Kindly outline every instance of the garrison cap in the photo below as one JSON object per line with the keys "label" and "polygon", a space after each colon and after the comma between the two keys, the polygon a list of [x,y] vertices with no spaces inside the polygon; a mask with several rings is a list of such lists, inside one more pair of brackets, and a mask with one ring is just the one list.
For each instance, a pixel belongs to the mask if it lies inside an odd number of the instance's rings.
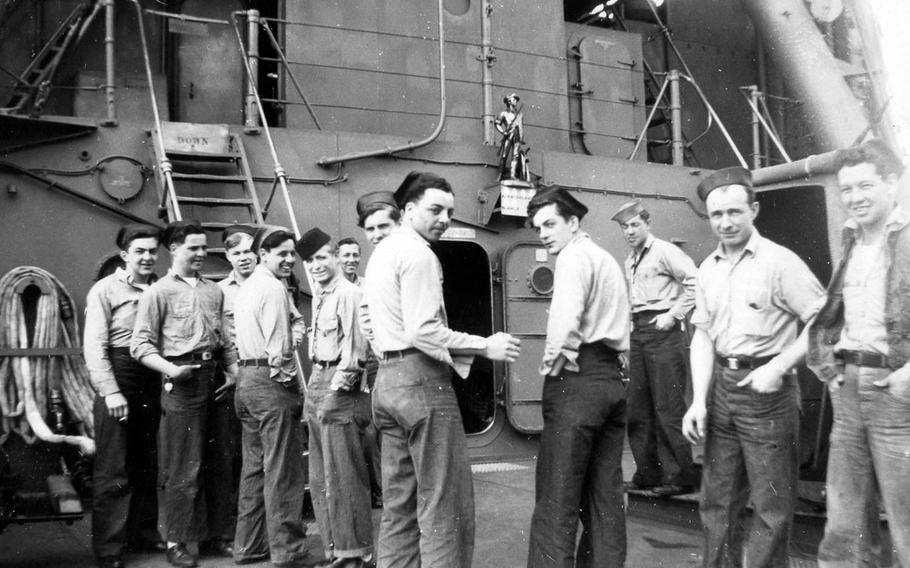
{"label": "garrison cap", "polygon": [[160,244],[162,239],[162,233],[161,228],[145,224],[129,224],[121,227],[118,232],[116,238],[116,244],[122,250],[127,250],[132,240],[139,238],[155,238]]}
{"label": "garrison cap", "polygon": [[319,228],[316,227],[309,230],[301,236],[300,240],[296,243],[296,249],[299,256],[304,260],[310,258],[324,246],[331,241],[331,237]]}
{"label": "garrison cap", "polygon": [[697,188],[697,194],[704,202],[712,190],[729,185],[739,185],[752,188],[752,175],[750,171],[740,166],[719,169],[701,181]]}
{"label": "garrison cap", "polygon": [[548,204],[553,203],[557,204],[561,212],[568,216],[575,215],[580,221],[588,211],[588,208],[564,188],[559,186],[555,186],[539,190],[530,201],[528,205],[529,211],[536,211]]}
{"label": "garrison cap", "polygon": [[359,224],[362,225],[366,216],[371,213],[370,209],[377,204],[388,205],[394,208],[398,208],[394,194],[389,191],[376,191],[365,194],[358,199],[356,204],[356,208]]}
{"label": "garrison cap", "polygon": [[235,224],[225,228],[222,233],[222,243],[226,242],[232,235],[239,233],[247,234],[251,237],[255,237],[257,231],[255,227],[249,225]]}
{"label": "garrison cap", "polygon": [[199,221],[192,219],[185,220],[177,221],[168,224],[164,230],[162,237],[164,247],[169,247],[177,235],[186,235],[186,230],[190,228],[194,229],[193,234],[204,233],[204,229]]}
{"label": "garrison cap", "polygon": [[277,232],[282,231],[290,233],[285,227],[274,225],[267,225],[262,225],[257,228],[253,237],[253,241],[251,245],[251,249],[253,252],[258,254],[262,244],[269,236]]}
{"label": "garrison cap", "polygon": [[453,192],[451,186],[447,180],[433,173],[412,171],[405,178],[394,194],[394,199],[398,208],[403,209],[408,202],[412,201],[415,195],[431,188],[437,189],[451,193]]}
{"label": "garrison cap", "polygon": [[620,224],[626,223],[631,219],[639,215],[645,211],[641,201],[636,199],[621,206],[611,219]]}

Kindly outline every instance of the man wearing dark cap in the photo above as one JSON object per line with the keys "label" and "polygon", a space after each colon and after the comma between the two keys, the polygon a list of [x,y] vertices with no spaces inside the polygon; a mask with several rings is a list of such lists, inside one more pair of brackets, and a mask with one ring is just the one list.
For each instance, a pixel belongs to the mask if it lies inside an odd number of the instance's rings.
{"label": "man wearing dark cap", "polygon": [[881,140],[874,139],[840,151],[834,158],[839,194],[848,218],[843,230],[843,255],[829,283],[827,302],[809,328],[808,364],[828,386],[834,411],[826,483],[827,517],[824,537],[819,545],[818,566],[826,568],[880,565],[875,548],[879,522],[879,495],[887,516],[889,533],[900,566],[910,566],[910,324],[907,289],[910,285],[910,218],[898,203],[899,179],[905,167],[898,156]]}
{"label": "man wearing dark cap", "polygon": [[303,447],[299,425],[302,410],[294,349],[302,335],[297,332],[304,322],[292,307],[283,278],[289,277],[295,264],[294,239],[291,233],[280,227],[266,226],[260,228],[250,247],[259,254],[260,262],[238,291],[235,299],[236,338],[239,372],[235,401],[237,413],[242,423],[243,464],[234,550],[234,558],[237,563],[253,563],[269,558],[275,566],[296,566],[312,564],[313,560],[306,547],[306,532],[302,519],[304,470],[300,457]]}
{"label": "man wearing dark cap", "polygon": [[696,267],[691,259],[678,247],[651,234],[651,217],[640,201],[636,200],[622,206],[613,218],[620,226],[631,250],[624,262],[625,273],[629,288],[631,309],[630,370],[627,417],[627,431],[637,470],[626,488],[650,490],[663,497],[691,492],[699,480],[699,473],[693,465],[691,448],[681,431],[682,418],[686,410],[685,396],[688,366],[684,320],[694,305]]}
{"label": "man wearing dark cap", "polygon": [[[629,303],[622,271],[615,259],[581,230],[580,222],[589,209],[563,188],[548,188],[537,193],[528,204],[528,217],[548,253],[556,255],[553,294],[549,312],[546,342],[539,373],[545,376],[542,401],[544,426],[541,435],[536,477],[536,497],[529,538],[529,568],[576,566],[593,567],[624,566],[626,551],[626,538],[621,460],[625,429],[626,399],[619,354],[629,348]],[[583,529],[580,540],[576,540],[579,520]]]}
{"label": "man wearing dark cap", "polygon": [[312,322],[309,338],[309,354],[313,363],[303,415],[309,426],[309,464],[311,497],[327,557],[339,568],[361,568],[371,559],[373,550],[369,476],[364,455],[363,441],[365,430],[370,421],[369,394],[363,391],[363,364],[366,357],[367,344],[358,324],[358,312],[363,291],[344,277],[339,269],[334,248],[329,235],[315,227],[301,237],[297,250],[315,284]]}
{"label": "man wearing dark cap", "polygon": [[[694,399],[683,420],[683,432],[693,444],[704,439],[705,447],[700,511],[705,533],[704,567],[747,566],[754,568],[788,566],[788,543],[798,483],[798,442],[800,399],[794,367],[805,357],[805,343],[796,341],[799,321],[808,321],[819,309],[825,293],[812,272],[793,252],[761,236],[753,225],[759,210],[748,169],[738,167],[717,171],[699,184],[698,195],[705,200],[709,221],[720,243],[698,268],[695,310],[691,321],[696,330],[690,346]],[[748,501],[753,504],[752,527],[747,534],[743,519]]]}
{"label": "man wearing dark cap", "polygon": [[[199,273],[207,253],[207,239],[203,227],[196,221],[185,220],[170,223],[164,231],[163,242],[170,252],[172,263],[168,274],[150,286],[140,299],[130,349],[131,355],[146,366],[162,374],[164,382],[161,397],[162,414],[159,432],[159,470],[164,499],[164,522],[167,535],[167,560],[174,566],[197,566],[196,558],[188,549],[189,544],[198,542],[207,536],[205,493],[203,486],[204,456],[208,434],[207,425],[210,401],[222,391],[232,388],[237,370],[235,353],[225,342],[222,323],[223,293],[219,287]],[[227,379],[222,387],[214,389],[214,380],[219,360],[223,363]]]}
{"label": "man wearing dark cap", "polygon": [[132,359],[129,352],[139,298],[154,280],[161,230],[156,227],[145,225],[126,225],[118,232],[116,240],[124,266],[93,285],[87,296],[84,337],[84,355],[96,396],[93,410],[97,451],[94,461],[94,484],[92,524],[92,545],[100,568],[118,568],[123,566],[122,554],[125,548],[141,549],[164,545],[157,534],[157,449],[156,437],[160,412],[160,381],[154,372]]}
{"label": "man wearing dark cap", "polygon": [[378,566],[470,567],[474,541],[474,515],[473,488],[462,419],[451,382],[451,368],[462,378],[467,377],[474,357],[479,354],[496,361],[514,361],[519,353],[519,340],[501,332],[485,338],[449,330],[443,300],[441,265],[429,245],[438,241],[449,225],[454,209],[453,189],[445,179],[430,173],[410,172],[394,195],[402,216],[401,227],[395,229],[377,245],[367,266],[364,292],[372,328],[372,344],[381,361],[373,397],[373,416],[382,436],[383,515],[379,533]]}
{"label": "man wearing dark cap", "polygon": [[364,195],[359,198],[356,205],[358,220],[358,226],[362,228],[368,241],[371,245],[375,246],[384,238],[399,224],[401,215],[393,193],[388,191],[376,191]]}

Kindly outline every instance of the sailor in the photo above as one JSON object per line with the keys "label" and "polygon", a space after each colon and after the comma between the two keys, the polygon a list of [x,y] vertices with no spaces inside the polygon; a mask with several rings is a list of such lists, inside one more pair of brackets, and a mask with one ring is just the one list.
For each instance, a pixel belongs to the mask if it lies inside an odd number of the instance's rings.
{"label": "sailor", "polygon": [[84,338],[84,355],[96,396],[93,410],[97,451],[94,460],[92,514],[92,545],[100,568],[122,568],[124,550],[164,549],[157,532],[157,434],[160,411],[160,380],[154,372],[132,359],[129,352],[139,298],[156,278],[154,273],[161,236],[160,228],[135,224],[121,227],[115,240],[125,265],[93,285],[87,296]]}
{"label": "sailor", "polygon": [[884,505],[890,535],[900,566],[910,566],[910,362],[910,323],[907,290],[910,283],[910,218],[897,203],[898,181],[905,166],[884,142],[874,139],[839,152],[835,159],[840,198],[848,217],[843,233],[844,252],[828,287],[828,300],[810,327],[807,363],[828,385],[834,412],[830,443],[826,484],[827,516],[825,531],[818,553],[819,567],[879,566],[874,549],[879,522],[879,497]]}
{"label": "sailor", "polygon": [[651,232],[651,216],[638,199],[622,206],[612,219],[618,223],[631,250],[625,259],[624,266],[631,304],[630,371],[627,416],[628,438],[637,469],[626,488],[651,490],[662,497],[691,492],[698,483],[700,474],[693,465],[692,450],[682,433],[682,418],[686,410],[685,394],[688,374],[687,337],[684,327],[685,319],[694,305],[696,267],[691,258],[675,245],[653,236]]}
{"label": "sailor", "polygon": [[453,189],[445,179],[430,173],[410,172],[395,193],[396,206],[402,211],[402,225],[377,244],[366,269],[365,299],[372,324],[372,343],[381,359],[373,400],[373,416],[382,436],[383,515],[379,534],[378,566],[466,567],[471,565],[474,541],[474,506],[472,481],[462,420],[451,383],[451,368],[462,378],[467,377],[474,357],[479,354],[496,361],[514,362],[519,352],[519,340],[501,332],[485,338],[449,330],[443,300],[441,265],[429,245],[438,241],[449,225],[454,209]]}
{"label": "sailor", "polygon": [[[208,539],[200,544],[200,550],[211,555],[233,556],[232,544],[235,532],[240,466],[242,462],[241,445],[241,427],[235,411],[233,391],[222,391],[218,400],[211,400],[209,407],[209,441],[204,464],[208,529]],[[251,275],[256,266],[256,255],[250,250],[255,229],[248,225],[230,225],[222,231],[222,240],[226,258],[233,268],[228,276],[217,283],[224,295],[223,312],[224,336],[230,339],[234,338],[234,301],[241,284]],[[221,387],[225,379],[223,371],[219,368],[215,380],[215,387]]]}
{"label": "sailor", "polygon": [[358,226],[362,228],[368,241],[372,246],[376,246],[380,241],[391,233],[400,223],[401,213],[395,201],[394,193],[387,191],[376,191],[361,196],[356,203],[356,209],[358,217]]}
{"label": "sailor", "polygon": [[314,511],[327,556],[339,568],[360,568],[371,560],[373,551],[370,485],[363,445],[364,432],[370,421],[369,394],[362,389],[363,369],[368,344],[357,323],[362,290],[342,275],[330,236],[315,227],[301,237],[297,250],[315,285],[313,315],[309,338],[309,353],[313,364],[304,411],[309,431],[309,479]]}
{"label": "sailor", "polygon": [[[704,567],[748,566],[752,568],[787,567],[788,542],[797,492],[800,397],[794,368],[805,355],[805,343],[796,342],[798,322],[810,320],[820,307],[824,291],[806,264],[793,252],[761,236],[753,224],[759,210],[748,169],[734,167],[717,171],[698,184],[698,195],[705,201],[711,227],[720,242],[703,262],[697,274],[696,305],[691,321],[695,329],[690,348],[694,398],[683,420],[683,432],[693,444],[703,440],[705,444],[700,511],[705,535]],[[742,520],[748,501],[753,504],[752,529],[747,531]]]}
{"label": "sailor", "polygon": [[250,246],[259,256],[260,262],[236,293],[235,304],[236,344],[238,355],[239,376],[235,396],[235,406],[242,425],[243,462],[234,550],[235,562],[243,564],[264,560],[269,557],[276,566],[295,566],[313,562],[306,546],[306,532],[302,517],[305,475],[302,459],[303,442],[299,425],[302,410],[295,355],[296,337],[302,339],[303,320],[292,307],[286,286],[282,280],[290,275],[296,261],[293,234],[280,227],[265,226],[260,228]]}
{"label": "sailor", "polygon": [[[207,425],[210,400],[233,387],[237,368],[233,349],[226,349],[222,328],[223,293],[217,285],[199,273],[207,253],[207,241],[204,229],[196,220],[184,220],[168,224],[163,235],[163,243],[169,250],[172,263],[168,274],[150,286],[140,299],[130,350],[134,358],[163,376],[161,399],[162,413],[159,432],[159,476],[163,497],[163,517],[166,533],[168,562],[175,566],[191,567],[197,565],[196,557],[187,548],[207,536],[203,474],[208,431]],[[215,390],[214,380],[219,360],[224,364],[226,383]]]}
{"label": "sailor", "polygon": [[[621,464],[625,429],[626,397],[619,356],[629,348],[629,302],[620,264],[581,229],[580,222],[589,209],[562,187],[539,191],[528,204],[528,217],[548,253],[556,255],[553,294],[548,316],[546,342],[539,373],[545,376],[543,391],[543,423],[536,475],[536,497],[529,538],[528,568],[586,566],[595,567],[624,566],[626,543],[623,483]],[[579,520],[583,528],[580,539],[576,539]]]}
{"label": "sailor", "polygon": [[337,244],[337,257],[338,263],[344,277],[352,283],[358,286],[362,285],[362,280],[358,273],[361,260],[361,251],[359,243],[352,237],[346,237],[339,240]]}

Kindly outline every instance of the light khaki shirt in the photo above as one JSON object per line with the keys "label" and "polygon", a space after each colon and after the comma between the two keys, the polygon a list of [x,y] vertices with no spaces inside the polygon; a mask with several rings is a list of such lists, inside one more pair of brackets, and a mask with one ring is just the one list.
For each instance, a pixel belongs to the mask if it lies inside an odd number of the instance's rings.
{"label": "light khaki shirt", "polygon": [[649,235],[640,254],[633,250],[627,256],[624,263],[626,278],[629,283],[631,309],[633,313],[652,310],[657,311],[669,311],[676,319],[683,319],[694,306],[695,300],[696,266],[690,257],[674,244]]}
{"label": "light khaki shirt", "polygon": [[377,245],[371,256],[365,273],[364,302],[369,309],[360,320],[375,350],[381,352],[416,348],[433,358],[447,363],[462,377],[467,377],[474,357],[458,350],[483,350],[486,346],[485,338],[449,329],[443,300],[442,267],[426,240],[410,227],[398,227]]}
{"label": "light khaki shirt", "polygon": [[600,342],[618,352],[629,350],[629,301],[623,273],[617,261],[608,253],[592,241],[588,234],[580,231],[559,253],[556,259],[553,294],[548,317],[545,351],[539,370],[542,375],[549,374],[560,353],[567,359],[563,369],[578,372],[577,361],[579,347],[583,344]]}
{"label": "light khaki shirt", "polygon": [[796,340],[799,320],[808,321],[824,303],[825,291],[807,265],[792,251],[765,238],[755,230],[741,253],[737,258],[727,256],[721,245],[705,259],[697,272],[696,307],[691,320],[693,325],[707,332],[714,343],[715,352],[725,356],[763,357],[778,354]]}
{"label": "light khaki shirt", "polygon": [[310,333],[309,352],[311,359],[326,362],[338,360],[337,372],[343,375],[347,384],[354,384],[362,371],[362,365],[367,357],[367,341],[358,324],[358,312],[362,297],[362,290],[339,273],[325,286],[318,289],[313,301],[314,308],[313,323]]}
{"label": "light khaki shirt", "polygon": [[119,392],[108,353],[110,348],[129,348],[132,337],[139,300],[146,287],[138,286],[130,277],[129,272],[123,268],[118,268],[114,273],[96,282],[88,293],[86,303],[83,351],[91,382],[97,393],[102,397]]}
{"label": "light khaki shirt", "polygon": [[303,326],[303,319],[292,307],[287,290],[283,282],[264,266],[258,265],[250,276],[239,287],[234,299],[235,341],[239,359],[269,359],[270,377],[279,382],[286,382],[295,378],[297,369],[294,354],[294,327]]}

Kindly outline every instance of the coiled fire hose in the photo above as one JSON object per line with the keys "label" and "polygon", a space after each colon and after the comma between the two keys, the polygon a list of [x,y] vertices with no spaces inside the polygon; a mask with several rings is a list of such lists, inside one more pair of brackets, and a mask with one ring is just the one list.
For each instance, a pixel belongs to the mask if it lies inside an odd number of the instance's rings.
{"label": "coiled fire hose", "polygon": [[[66,443],[78,446],[83,454],[94,455],[92,408],[94,393],[81,352],[81,336],[72,297],[56,277],[41,268],[24,266],[12,270],[0,279],[0,444],[14,431],[30,444],[39,439],[50,443]],[[56,434],[46,423],[49,396],[58,400],[61,392],[63,401],[82,436]],[[33,328],[30,333],[26,298],[34,296],[33,286],[40,290],[35,309]],[[17,355],[22,350],[30,350],[30,354]]]}

